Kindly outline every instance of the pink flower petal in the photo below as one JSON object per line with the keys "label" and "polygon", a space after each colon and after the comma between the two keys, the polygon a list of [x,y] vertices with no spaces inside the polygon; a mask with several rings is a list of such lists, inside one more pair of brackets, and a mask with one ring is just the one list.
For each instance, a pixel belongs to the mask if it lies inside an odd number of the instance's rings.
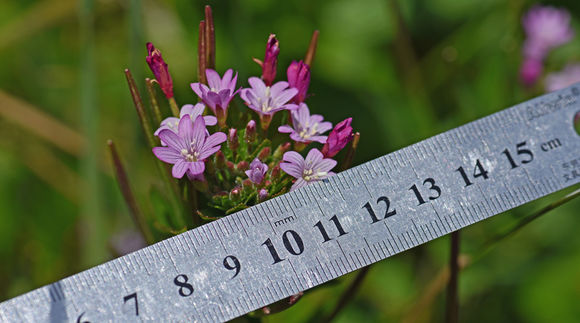
{"label": "pink flower petal", "polygon": [[294,132],[294,129],[291,127],[287,125],[283,125],[278,128],[278,131],[281,133],[290,133]]}
{"label": "pink flower petal", "polygon": [[184,115],[189,114],[187,115],[192,115],[192,111],[194,110],[194,105],[190,104],[183,105],[180,111],[180,117],[181,119]]}
{"label": "pink flower petal", "polygon": [[327,142],[327,138],[329,138],[326,136],[313,136],[309,138],[312,141],[314,141],[324,144]]}
{"label": "pink flower petal", "polygon": [[198,116],[195,120],[192,127],[192,131],[190,144],[192,143],[196,146],[196,151],[199,151],[201,147],[203,147],[205,141],[207,130],[205,124],[204,119],[202,116]]}
{"label": "pink flower petal", "polygon": [[189,165],[189,173],[192,175],[198,175],[203,173],[205,169],[205,163],[200,161],[196,162],[192,162],[188,163]]}
{"label": "pink flower petal", "polygon": [[327,172],[327,173],[336,166],[337,163],[338,162],[332,159],[325,159],[316,164],[315,171],[320,172]]}
{"label": "pink flower petal", "polygon": [[183,159],[183,156],[181,156],[180,152],[170,147],[153,147],[153,152],[156,157],[162,161],[167,163],[174,164]]}
{"label": "pink flower petal", "polygon": [[298,178],[297,180],[292,186],[290,190],[290,191],[294,191],[295,190],[303,187],[307,185],[309,183],[302,178]]}
{"label": "pink flower petal", "polygon": [[290,88],[281,92],[281,93],[274,97],[273,98],[277,104],[282,105],[286,103],[295,96],[298,92],[298,90],[294,88]]}
{"label": "pink flower petal", "polygon": [[191,83],[190,85],[192,89],[196,94],[199,98],[203,98],[203,97],[204,89],[206,93],[209,89],[205,84],[197,83]]}
{"label": "pink flower petal", "polygon": [[228,69],[224,74],[222,79],[221,81],[221,85],[220,89],[229,89],[230,87],[230,83],[232,79],[233,71],[232,69]]}
{"label": "pink flower petal", "polygon": [[196,117],[200,115],[203,115],[203,113],[205,109],[205,105],[202,103],[197,103],[196,105],[192,107],[190,112],[189,113],[192,118],[192,120],[195,120]]}
{"label": "pink flower petal", "polygon": [[279,164],[281,169],[288,174],[293,177],[297,178],[301,178],[303,173],[303,168],[302,168],[295,164],[291,163],[285,163],[283,162]]}
{"label": "pink flower petal", "polygon": [[287,89],[289,85],[288,82],[283,81],[279,81],[271,86],[270,88],[270,92],[272,97],[277,97],[283,90]]}
{"label": "pink flower petal", "polygon": [[259,78],[255,77],[250,77],[248,80],[248,82],[253,89],[259,93],[265,93],[266,91],[266,86],[263,81]]}
{"label": "pink flower petal", "polygon": [[323,155],[318,149],[314,148],[310,150],[305,159],[305,163],[309,165],[316,165],[322,161],[323,159]]}
{"label": "pink flower petal", "polygon": [[213,126],[217,124],[217,118],[214,116],[203,116],[205,123],[208,126]]}
{"label": "pink flower petal", "polygon": [[193,138],[194,128],[190,115],[185,115],[185,116],[181,118],[178,127],[178,133],[179,137],[180,137],[188,143],[192,142],[194,137]]}
{"label": "pink flower petal", "polygon": [[180,160],[173,166],[172,171],[172,176],[175,178],[182,178],[185,173],[189,167],[189,163],[185,162],[184,160]]}
{"label": "pink flower petal", "polygon": [[212,91],[219,91],[221,88],[221,80],[219,75],[215,70],[211,69],[206,69],[206,74],[207,80],[209,87]]}
{"label": "pink flower petal", "polygon": [[296,164],[302,167],[304,163],[304,158],[298,153],[294,151],[288,151],[290,152],[286,152],[283,156],[283,159],[284,161]]}
{"label": "pink flower petal", "polygon": [[322,122],[318,124],[317,132],[321,134],[331,129],[332,129],[332,123],[330,122]]}
{"label": "pink flower petal", "polygon": [[183,139],[172,131],[168,129],[164,129],[159,133],[158,137],[159,137],[161,141],[165,142],[168,146],[173,148],[179,151],[182,149],[187,149],[188,147],[184,143]]}

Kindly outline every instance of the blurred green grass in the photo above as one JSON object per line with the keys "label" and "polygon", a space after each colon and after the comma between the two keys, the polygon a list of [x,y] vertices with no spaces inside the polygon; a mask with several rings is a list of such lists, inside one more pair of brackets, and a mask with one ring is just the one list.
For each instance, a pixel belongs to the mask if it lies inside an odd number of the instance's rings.
{"label": "blurred green grass", "polygon": [[[64,151],[48,139],[39,137],[0,115],[0,300],[4,300],[102,262],[111,256],[108,246],[77,241],[108,241],[116,234],[133,227],[110,171],[105,141],[113,137],[128,167],[134,188],[150,187],[155,166],[139,127],[122,72],[128,66],[138,78],[149,76],[145,62],[145,41],[152,41],[163,53],[173,75],[178,103],[185,104],[197,100],[188,85],[196,78],[197,25],[203,14],[204,2],[179,0],[167,1],[94,1],[94,39],[86,41],[76,0],[0,1],[0,90],[29,103],[85,136],[87,147],[77,152]],[[243,0],[211,2],[215,15],[218,71],[231,67],[239,71],[241,81],[260,72],[251,57],[262,57],[268,33],[276,33],[280,42],[279,77],[291,60],[303,57],[313,30],[320,29],[319,47],[312,71],[310,108],[335,123],[353,115],[355,128],[363,134],[355,162],[360,163],[543,93],[540,88],[525,90],[517,80],[523,34],[520,25],[521,14],[534,3],[521,0],[458,1],[454,0],[419,1],[368,0],[290,1]],[[578,320],[580,292],[580,236],[579,201],[574,201],[526,227],[480,261],[464,270],[460,278],[461,321],[514,321],[537,322]],[[447,236],[374,265],[355,300],[339,315],[338,320],[399,321],[408,316],[425,288],[448,262]],[[321,310],[328,313],[353,274],[340,278],[340,283],[308,292],[303,300],[289,310],[271,317],[277,321],[306,321]],[[508,224],[563,194],[559,193],[466,229],[463,238],[462,253],[476,253],[482,242]],[[580,61],[580,36],[570,44],[553,52],[548,61],[548,70],[557,70],[567,62]],[[421,309],[421,320],[442,321],[445,295],[438,293],[431,306]],[[576,1],[547,1],[542,3],[565,7],[572,13],[576,32],[580,34],[580,3]],[[94,74],[85,75],[87,54],[85,46],[94,46]],[[138,189],[137,198],[146,205],[148,190]],[[55,178],[69,178],[70,173],[81,179],[59,183]],[[94,104],[95,110],[82,110],[86,104]],[[88,81],[82,77],[94,77],[94,86]],[[93,90],[94,98],[82,91]],[[98,192],[87,196],[92,188]],[[92,181],[86,175],[96,174]]]}

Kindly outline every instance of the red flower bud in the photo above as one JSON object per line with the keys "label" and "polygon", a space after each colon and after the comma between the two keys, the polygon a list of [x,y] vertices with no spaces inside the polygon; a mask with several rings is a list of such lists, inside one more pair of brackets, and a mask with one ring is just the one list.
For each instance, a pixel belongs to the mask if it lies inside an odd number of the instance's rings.
{"label": "red flower bud", "polygon": [[263,188],[258,191],[258,198],[260,202],[261,202],[267,199],[268,197],[268,191],[265,189]]}
{"label": "red flower bud", "polygon": [[174,96],[173,91],[173,86],[172,79],[169,73],[167,65],[163,59],[160,51],[154,47],[152,43],[148,42],[147,45],[148,57],[147,55],[146,60],[157,81],[165,95],[169,99]]}
{"label": "red flower bud", "polygon": [[277,60],[280,49],[279,50],[278,42],[274,34],[270,34],[267,44],[265,54],[264,60],[262,63],[262,78],[264,82],[267,86],[271,86],[273,84],[276,74]]}
{"label": "red flower bud", "polygon": [[249,179],[246,179],[242,181],[242,184],[243,188],[251,188],[253,186],[253,182]]}
{"label": "red flower bud", "polygon": [[270,155],[271,149],[270,147],[264,147],[260,152],[258,155],[258,159],[263,160],[264,160]]}
{"label": "red flower bud", "polygon": [[216,153],[215,161],[216,159],[216,165],[218,169],[222,169],[226,167],[226,159],[224,154],[221,150]]}
{"label": "red flower bud", "polygon": [[352,140],[353,136],[353,130],[351,126],[352,118],[347,118],[341,122],[336,125],[329,135],[326,142],[321,151],[325,159],[326,158],[332,158],[341,150]]}
{"label": "red flower bud", "polygon": [[278,160],[282,158],[284,153],[290,150],[291,146],[291,144],[289,141],[278,146],[274,152],[273,156],[274,158],[274,159]]}
{"label": "red flower bud", "polygon": [[298,90],[298,93],[293,97],[293,102],[297,104],[304,102],[309,85],[310,81],[310,67],[301,60],[299,62],[293,61],[290,65],[287,70],[287,75],[289,86]]}
{"label": "red flower bud", "polygon": [[233,151],[237,150],[239,143],[237,133],[237,129],[233,128],[231,128],[230,130],[229,128],[228,139],[228,147]]}
{"label": "red flower bud", "polygon": [[241,161],[236,165],[237,170],[241,171],[245,171],[249,169],[249,163],[246,161]]}
{"label": "red flower bud", "polygon": [[279,165],[277,165],[272,169],[270,177],[272,180],[276,180],[280,177],[281,173],[281,169]]}
{"label": "red flower bud", "polygon": [[245,138],[246,142],[251,143],[252,143],[255,141],[256,137],[256,123],[254,120],[250,120],[247,125],[246,127]]}

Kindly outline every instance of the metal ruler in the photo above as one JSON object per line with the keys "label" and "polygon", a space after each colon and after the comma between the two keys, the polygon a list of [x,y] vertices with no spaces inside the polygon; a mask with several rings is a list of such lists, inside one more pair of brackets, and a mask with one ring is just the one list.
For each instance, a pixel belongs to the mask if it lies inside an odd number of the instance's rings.
{"label": "metal ruler", "polygon": [[580,182],[580,136],[574,131],[573,120],[580,110],[580,83],[572,87],[534,99],[446,132],[348,170],[330,178],[268,201],[7,301],[0,303],[0,322],[196,321],[225,321],[285,298],[487,218]]}

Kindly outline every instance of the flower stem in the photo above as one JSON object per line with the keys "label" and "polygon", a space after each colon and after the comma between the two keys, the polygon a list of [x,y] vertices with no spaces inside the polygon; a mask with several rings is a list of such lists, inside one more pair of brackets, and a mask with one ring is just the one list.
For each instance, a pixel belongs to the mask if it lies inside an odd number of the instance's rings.
{"label": "flower stem", "polygon": [[152,148],[158,145],[158,142],[153,135],[153,131],[151,129],[150,121],[148,116],[145,110],[142,99],[137,88],[135,81],[129,69],[125,69],[125,73],[133,101],[141,124],[149,145]]}
{"label": "flower stem", "polygon": [[146,77],[145,82],[146,80],[146,85],[147,91],[149,95],[151,106],[154,118],[157,125],[159,125],[163,119],[160,110],[158,102],[156,98],[155,91],[153,85],[154,81]]}
{"label": "flower stem", "polygon": [[[504,233],[488,240],[481,249],[484,250],[471,257],[467,255],[462,255],[458,257],[458,271],[466,268],[481,259],[497,246],[502,241],[512,234],[539,217],[560,206],[580,196],[580,188],[571,193],[532,214],[532,215],[524,218],[510,229]],[[425,289],[419,293],[419,299],[415,300],[406,315],[403,316],[402,322],[417,322],[421,313],[428,313],[430,308],[437,298],[436,296],[441,292],[450,279],[450,269],[448,264],[440,272],[431,282],[425,285]]]}
{"label": "flower stem", "polygon": [[207,67],[206,62],[207,64],[206,57],[206,46],[207,46],[205,41],[206,37],[205,31],[206,27],[205,21],[201,20],[199,25],[198,48],[198,82],[205,84],[207,83],[206,78],[205,71]]}
{"label": "flower stem", "polygon": [[305,56],[304,62],[310,67],[312,67],[312,63],[314,59],[318,40],[319,32],[320,31],[316,30],[313,33],[309,46],[309,47]]}
{"label": "flower stem", "polygon": [[108,140],[107,144],[109,148],[118,184],[124,199],[129,209],[129,211],[136,225],[149,245],[153,243],[154,239],[143,214],[140,210],[131,189],[126,171],[120,158],[117,150],[112,140]]}
{"label": "flower stem", "polygon": [[356,132],[353,139],[351,144],[348,149],[344,158],[341,166],[341,170],[345,170],[349,168],[351,166],[354,155],[358,146],[358,145],[360,138],[360,133]]}
{"label": "flower stem", "polygon": [[[171,178],[167,168],[160,160],[155,160],[164,182],[173,194],[169,194],[171,202],[174,212],[172,212],[173,222],[172,224],[179,229],[185,226],[184,220],[182,215],[183,211],[181,204],[180,191],[176,181]],[[149,122],[150,122],[143,105],[142,99],[136,87],[135,82],[129,70],[127,68],[125,72],[135,107],[143,127],[143,130],[150,146],[152,148],[158,145],[158,141],[154,136]],[[176,106],[178,106],[173,98],[169,100]]]}
{"label": "flower stem", "polygon": [[460,230],[451,233],[450,256],[450,263],[449,261],[450,273],[449,280],[447,286],[446,323],[458,323],[458,286],[459,264],[458,260],[460,243]]}
{"label": "flower stem", "polygon": [[180,112],[180,110],[176,101],[174,97],[173,97],[169,99],[169,101],[170,107],[172,112],[175,117],[179,118]]}
{"label": "flower stem", "polygon": [[344,309],[348,303],[352,300],[368,273],[370,265],[359,270],[354,280],[341,296],[339,300],[334,309],[329,316],[321,321],[326,322],[330,322],[335,319],[342,309]]}
{"label": "flower stem", "polygon": [[484,250],[477,258],[481,258],[497,245],[497,244],[518,231],[528,224],[545,214],[554,209],[566,203],[571,200],[580,196],[580,189],[577,189],[558,200],[537,211],[531,215],[523,218],[519,220],[516,224],[506,231],[497,235],[490,239],[485,243],[483,248]]}
{"label": "flower stem", "polygon": [[208,4],[205,7],[205,40],[206,62],[206,68],[215,69],[216,62],[215,45],[215,35],[213,17],[211,8]]}

